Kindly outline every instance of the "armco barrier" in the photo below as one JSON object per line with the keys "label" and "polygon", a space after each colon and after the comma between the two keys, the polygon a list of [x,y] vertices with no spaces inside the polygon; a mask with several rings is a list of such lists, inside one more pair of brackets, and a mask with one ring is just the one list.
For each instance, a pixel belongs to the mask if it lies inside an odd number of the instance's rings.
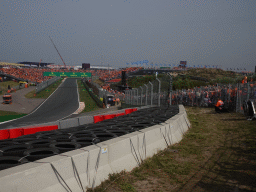
{"label": "armco barrier", "polygon": [[135,132],[116,138],[90,146],[43,159],[4,170],[0,171],[0,180],[1,192],[32,192],[36,191],[41,192],[56,191],[60,192],[73,191],[85,191],[86,187],[93,187],[97,186],[103,181],[109,177],[107,176],[111,173],[119,172],[125,169],[129,171],[141,164],[142,160],[155,154],[159,150],[166,148],[168,144],[173,144],[179,142],[189,127],[189,121],[186,122],[187,116],[183,106],[180,106],[180,113],[168,120],[164,123],[147,128],[144,129],[139,132]]}

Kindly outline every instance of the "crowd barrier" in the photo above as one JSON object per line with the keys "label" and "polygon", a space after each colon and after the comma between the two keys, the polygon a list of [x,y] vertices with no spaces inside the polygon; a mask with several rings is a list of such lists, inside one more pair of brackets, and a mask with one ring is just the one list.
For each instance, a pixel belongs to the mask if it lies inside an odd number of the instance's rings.
{"label": "crowd barrier", "polygon": [[160,150],[165,149],[167,145],[171,145],[180,141],[185,133],[189,129],[190,125],[184,106],[180,105],[179,108],[179,114],[166,121],[165,123],[146,128],[138,132],[135,132],[109,140],[90,146],[75,150],[36,161],[32,163],[23,164],[16,167],[7,169],[0,172],[0,184],[2,192],[31,192],[43,192],[56,191],[60,192],[75,191],[86,191],[86,187],[93,188],[97,186],[108,177],[110,173],[116,173],[123,170],[130,171],[141,164],[144,159],[151,157]]}

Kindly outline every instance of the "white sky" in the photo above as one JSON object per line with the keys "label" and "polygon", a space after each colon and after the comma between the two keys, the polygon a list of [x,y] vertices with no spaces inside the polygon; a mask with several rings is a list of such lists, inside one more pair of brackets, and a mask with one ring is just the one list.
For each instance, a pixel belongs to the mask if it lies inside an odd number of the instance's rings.
{"label": "white sky", "polygon": [[256,5],[256,0],[152,0],[52,0],[1,0],[0,5],[0,60],[12,62],[28,61],[37,62],[41,61],[58,64],[63,64],[48,36],[52,38],[64,60],[67,65],[80,65],[84,63],[91,63],[91,65],[99,65],[117,67],[131,66],[131,62],[147,60],[155,66],[167,66],[177,64],[182,60],[186,61],[190,66],[207,65],[222,66],[223,69],[230,68],[240,68],[253,71],[256,64],[256,35],[255,31],[256,21],[255,15]]}

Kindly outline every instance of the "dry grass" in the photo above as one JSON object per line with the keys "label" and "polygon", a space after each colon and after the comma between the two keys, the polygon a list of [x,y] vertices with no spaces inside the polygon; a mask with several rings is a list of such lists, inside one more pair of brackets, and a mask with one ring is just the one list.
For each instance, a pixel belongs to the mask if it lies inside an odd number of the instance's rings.
{"label": "dry grass", "polygon": [[196,76],[205,78],[209,80],[225,78],[229,77],[232,78],[242,77],[243,76],[239,74],[231,71],[226,71],[218,69],[204,68],[199,68],[197,69],[191,69],[187,71],[182,71],[177,73],[179,73],[186,74],[192,76]]}
{"label": "dry grass", "polygon": [[4,82],[0,82],[0,91],[2,91],[2,93],[0,93],[1,96],[1,94],[4,95],[2,94],[7,93],[8,87],[9,84],[11,88],[16,86],[20,84],[19,83],[12,81],[6,81]]}
{"label": "dry grass", "polygon": [[[181,191],[187,192],[198,191],[237,191],[241,192],[256,191],[256,187],[255,183],[256,179],[256,142],[255,121],[247,121],[243,115],[234,113],[216,114],[213,109],[198,108],[192,107],[186,108],[192,127],[185,135],[181,142],[172,146],[160,152],[156,155],[144,161],[142,165],[134,169],[130,172],[124,172],[110,175],[108,180],[104,182],[93,191],[106,191],[110,192],[117,191],[172,191],[176,192]],[[90,188],[88,191],[92,191]]]}

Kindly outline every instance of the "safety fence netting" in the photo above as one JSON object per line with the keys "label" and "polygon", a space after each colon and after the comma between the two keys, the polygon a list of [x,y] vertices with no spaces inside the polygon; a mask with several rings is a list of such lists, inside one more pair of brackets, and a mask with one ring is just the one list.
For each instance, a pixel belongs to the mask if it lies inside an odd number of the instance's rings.
{"label": "safety fence netting", "polygon": [[256,101],[256,82],[250,82],[242,84],[243,83],[233,84],[217,84],[217,85],[197,87],[192,89],[172,91],[171,102],[172,105],[178,104],[182,104],[186,106],[211,107],[215,107],[214,106],[220,98],[224,102],[224,106],[227,110],[232,111],[243,113],[243,106],[246,101],[250,100],[255,103]]}
{"label": "safety fence netting", "polygon": [[137,88],[133,88],[132,90],[126,90],[125,92],[125,96],[124,100],[126,104],[132,105],[136,105],[140,106],[145,105],[149,105],[154,106],[152,105],[160,106],[164,106],[168,105],[169,96],[170,90],[171,85],[170,87],[171,80],[169,76],[160,76],[162,77],[158,77],[153,81],[143,85]]}
{"label": "safety fence netting", "polygon": [[125,98],[125,103],[132,105],[153,105],[164,106],[169,104],[173,105],[182,104],[185,106],[212,107],[214,107],[219,98],[224,102],[224,106],[228,111],[234,111],[244,113],[243,106],[246,101],[250,100],[254,103],[256,103],[256,82],[241,83],[233,84],[221,84],[196,87],[192,89],[184,89],[180,90],[170,91],[171,84],[171,80],[167,78],[167,79],[158,78],[152,82],[143,85],[138,88],[133,88],[132,90],[126,91]]}

